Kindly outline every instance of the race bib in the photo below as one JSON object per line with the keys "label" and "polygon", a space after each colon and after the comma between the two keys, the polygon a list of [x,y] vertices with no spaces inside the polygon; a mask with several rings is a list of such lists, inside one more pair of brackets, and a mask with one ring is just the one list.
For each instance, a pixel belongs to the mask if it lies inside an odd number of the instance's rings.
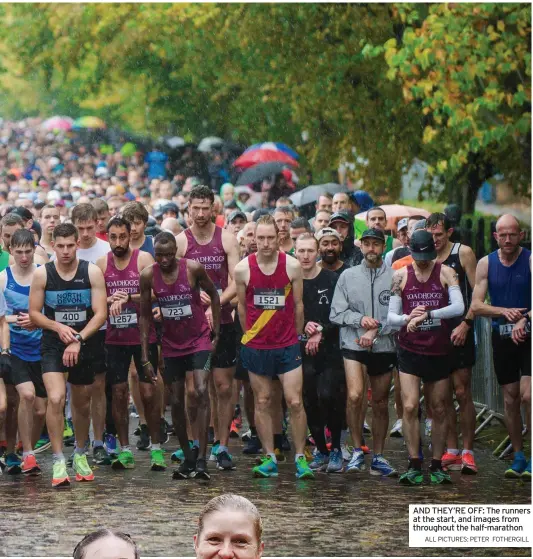
{"label": "race bib", "polygon": [[167,319],[176,320],[192,316],[192,309],[190,304],[181,305],[179,304],[173,304],[161,308],[163,318]]}
{"label": "race bib", "polygon": [[279,289],[262,289],[256,288],[254,291],[254,306],[266,310],[277,310],[285,308],[285,292],[283,288]]}
{"label": "race bib", "polygon": [[439,318],[427,318],[419,325],[418,330],[421,331],[431,331],[436,330],[441,328],[441,319]]}
{"label": "race bib", "polygon": [[126,328],[133,327],[137,326],[138,322],[137,314],[134,309],[125,309],[120,315],[116,316],[111,316],[109,317],[111,325],[116,328]]}
{"label": "race bib", "polygon": [[72,307],[56,307],[55,312],[55,321],[64,324],[79,324],[87,322],[87,313],[86,308],[77,306]]}
{"label": "race bib", "polygon": [[[13,308],[12,314],[14,315],[18,315],[21,313],[28,313],[28,309],[23,309]],[[15,323],[13,323],[9,325],[13,331],[22,331],[23,329]]]}
{"label": "race bib", "polygon": [[[511,323],[509,323],[505,324],[499,325],[499,333],[501,338],[509,338],[513,335],[512,334],[515,324]],[[529,324],[526,324],[526,330],[527,334],[530,334],[530,329]]]}

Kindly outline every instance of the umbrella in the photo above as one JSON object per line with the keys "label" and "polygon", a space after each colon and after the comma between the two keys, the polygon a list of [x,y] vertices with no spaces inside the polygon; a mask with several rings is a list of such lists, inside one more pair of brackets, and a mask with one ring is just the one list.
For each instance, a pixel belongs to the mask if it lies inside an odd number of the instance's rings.
{"label": "umbrella", "polygon": [[253,184],[273,175],[281,173],[284,169],[289,168],[286,164],[278,162],[268,162],[259,164],[252,167],[241,174],[236,182],[236,186]]}
{"label": "umbrella", "polygon": [[71,130],[74,122],[70,117],[59,116],[55,116],[48,119],[42,123],[42,127],[47,130],[67,130],[65,131]]}
{"label": "umbrella", "polygon": [[[405,217],[408,217],[416,215],[421,215],[426,218],[431,214],[427,210],[410,206],[406,206],[398,204],[392,204],[390,205],[385,205],[379,206],[385,211],[387,218],[387,228],[391,230],[396,230],[396,225],[399,220]],[[356,219],[362,220],[366,222],[366,218],[367,212],[363,212],[356,215]]]}
{"label": "umbrella", "polygon": [[177,137],[171,137],[166,139],[165,142],[170,148],[174,149],[185,145],[185,141],[183,138],[179,137],[175,136]]}
{"label": "umbrella", "polygon": [[334,183],[325,183],[327,184],[313,185],[307,187],[292,194],[290,198],[295,206],[299,207],[318,201],[319,196],[326,193],[333,194],[341,192],[348,192],[348,187]]}
{"label": "umbrella", "polygon": [[224,142],[224,140],[218,137],[207,137],[202,139],[198,146],[198,151],[204,152],[208,152],[212,151],[215,146],[221,147]]}
{"label": "umbrella", "polygon": [[251,167],[260,163],[276,162],[293,166],[298,166],[296,160],[283,152],[277,151],[257,149],[246,153],[246,152],[237,159],[233,164],[236,167],[246,168]]}
{"label": "umbrella", "polygon": [[258,149],[268,149],[272,151],[280,151],[288,155],[294,159],[299,159],[299,155],[292,149],[286,145],[282,143],[276,142],[265,142],[263,143],[255,144],[246,149],[245,153]]}
{"label": "umbrella", "polygon": [[106,129],[106,123],[101,119],[97,117],[91,116],[84,116],[86,117],[81,117],[75,120],[73,124],[73,129]]}

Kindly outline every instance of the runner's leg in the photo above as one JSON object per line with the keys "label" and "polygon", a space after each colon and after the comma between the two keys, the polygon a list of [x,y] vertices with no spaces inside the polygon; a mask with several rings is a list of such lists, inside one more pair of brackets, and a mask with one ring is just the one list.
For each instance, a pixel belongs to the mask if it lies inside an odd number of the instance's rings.
{"label": "runner's leg", "polygon": [[378,375],[373,375],[369,377],[372,390],[372,426],[373,448],[374,454],[383,454],[385,440],[387,435],[389,419],[388,399],[392,376],[391,372]]}
{"label": "runner's leg", "polygon": [[199,458],[205,459],[207,451],[207,434],[209,425],[210,411],[208,385],[208,380],[211,372],[201,369],[197,369],[193,371],[188,371],[186,381],[188,404],[188,411],[194,439],[199,441]]}
{"label": "runner's leg", "polygon": [[66,390],[66,376],[61,372],[46,372],[42,374],[48,397],[48,403],[46,413],[46,422],[52,450],[53,454],[58,455],[62,455],[63,441],[63,433],[64,423],[63,410],[65,406]]}
{"label": "runner's leg", "polygon": [[423,383],[427,386],[427,393],[429,401],[433,414],[432,439],[431,437],[433,459],[440,461],[444,452],[446,436],[448,431],[448,413],[450,394],[450,379],[446,378],[435,382],[427,382]]}
{"label": "runner's leg", "polygon": [[[471,385],[471,368],[463,368],[453,372],[451,376],[456,398],[459,405],[460,419],[463,441],[463,448],[466,450],[473,450],[476,415],[472,396]],[[457,421],[452,399],[448,417],[448,431],[447,448],[458,449]]]}
{"label": "runner's leg", "polygon": [[6,418],[5,424],[6,428],[7,454],[16,452],[15,451],[17,440],[17,429],[18,425],[17,416],[17,412],[19,405],[19,397],[15,386],[10,384],[6,384],[7,405]]}
{"label": "runner's leg", "polygon": [[[105,389],[106,377],[105,373],[97,373],[92,387],[91,403],[90,410],[92,419],[94,440],[99,441],[103,441],[107,404]],[[75,431],[78,443],[83,444],[84,439],[80,440],[78,437],[78,432]]]}
{"label": "runner's leg", "polygon": [[29,452],[33,451],[32,438],[34,415],[35,389],[32,382],[24,382],[17,385],[16,388],[19,396],[18,417],[18,426],[20,439],[22,442],[24,452]]}
{"label": "runner's leg", "polygon": [[[92,385],[77,385],[71,383],[71,394],[72,400],[71,404],[74,429],[76,436],[76,443],[79,448],[82,448],[89,437],[89,432],[91,417]],[[105,413],[104,418],[105,421]]]}
{"label": "runner's leg", "polygon": [[403,411],[403,430],[409,455],[412,458],[418,457],[420,438],[420,424],[418,415],[420,387],[420,378],[414,375],[404,373],[400,371],[400,380]]}
{"label": "runner's leg", "polygon": [[303,404],[302,392],[303,386],[303,374],[301,366],[293,370],[279,375],[279,379],[283,389],[283,393],[289,411],[294,445],[296,454],[304,454],[306,434],[307,432],[307,420]]}
{"label": "runner's leg", "polygon": [[274,454],[273,419],[272,421],[273,407],[272,395],[274,382],[272,378],[250,372],[250,384],[253,390],[255,406],[255,418],[256,426],[263,448],[264,454]]}
{"label": "runner's leg", "polygon": [[48,400],[47,398],[43,398],[36,396],[34,403],[33,413],[32,442],[32,448],[35,448],[36,443],[40,438],[44,427],[46,422],[46,412],[47,408]]}
{"label": "runner's leg", "polygon": [[235,366],[228,368],[214,368],[212,373],[216,394],[217,409],[214,412],[218,420],[218,429],[216,429],[216,433],[221,446],[228,447],[229,437],[229,433],[234,414],[233,393],[233,380],[235,372]]}
{"label": "runner's leg", "polygon": [[522,450],[522,420],[520,412],[520,394],[521,382],[513,382],[501,386],[503,392],[504,406],[504,415],[505,423],[509,433],[510,440],[514,452]]}
{"label": "runner's leg", "polygon": [[352,359],[344,359],[344,363],[347,389],[347,405],[346,416],[354,448],[360,449],[362,444],[362,416],[363,398],[366,398],[365,387],[365,383],[366,371],[364,365]]}
{"label": "runner's leg", "polygon": [[531,376],[522,376],[520,382],[520,397],[521,403],[524,409],[526,421],[526,426],[529,434],[531,431]]}

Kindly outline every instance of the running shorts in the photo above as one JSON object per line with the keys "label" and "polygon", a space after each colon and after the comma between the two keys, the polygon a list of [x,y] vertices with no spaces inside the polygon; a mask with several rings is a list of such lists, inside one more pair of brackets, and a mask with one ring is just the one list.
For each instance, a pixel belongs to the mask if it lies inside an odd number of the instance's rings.
{"label": "running shorts", "polygon": [[379,376],[391,372],[397,366],[397,358],[396,353],[388,352],[381,352],[383,353],[364,351],[360,351],[347,349],[343,349],[342,352],[344,359],[356,361],[366,366],[368,375],[371,376]]}
{"label": "running shorts", "polygon": [[498,332],[493,331],[492,338],[492,342],[494,366],[496,376],[499,385],[504,385],[519,382],[522,376],[531,376],[531,337],[526,338],[524,342],[518,345],[513,342],[511,338],[501,338]]}
{"label": "running shorts", "polygon": [[195,370],[201,370],[209,372],[211,368],[211,352],[206,350],[177,357],[165,357],[164,360],[165,367],[163,373],[163,379],[166,384],[170,384],[176,381],[185,379],[187,372],[191,372]]}
{"label": "running shorts", "polygon": [[46,398],[47,395],[42,376],[41,363],[40,361],[31,362],[23,360],[14,355],[11,355],[11,369],[10,373],[4,375],[4,384],[16,386],[23,383],[32,382],[35,389],[35,395],[40,398]]}
{"label": "running shorts", "polygon": [[452,363],[452,371],[467,368],[471,368],[475,365],[476,359],[476,351],[474,330],[473,327],[469,329],[464,346],[456,346],[452,345],[452,350],[450,356]]}
{"label": "running shorts", "polygon": [[416,376],[427,383],[435,382],[449,378],[452,371],[452,364],[448,355],[425,355],[414,353],[399,347],[397,355],[398,365],[399,372]]}
{"label": "running shorts", "polygon": [[107,370],[106,368],[105,337],[105,330],[99,330],[93,337],[92,343],[94,343],[95,351],[94,355],[92,356],[93,368],[96,374],[105,374]]}
{"label": "running shorts", "polygon": [[[69,368],[63,364],[63,357],[65,346],[59,339],[55,340],[46,338],[43,336],[41,342],[41,368],[43,374],[51,372],[64,373],[68,373],[68,382],[74,385],[92,385],[94,381],[96,369],[95,364],[96,353],[99,351],[104,353],[104,349],[89,339],[87,343],[82,345],[77,364],[73,367]],[[99,373],[106,369],[102,368]]]}
{"label": "running shorts", "polygon": [[211,364],[211,368],[228,368],[235,367],[237,359],[236,352],[236,333],[234,323],[229,323],[220,325],[220,333],[217,347],[212,357]]}
{"label": "running shorts", "polygon": [[[141,345],[111,345],[106,345],[107,372],[107,378],[111,385],[126,383],[128,382],[129,370],[132,358],[133,359],[140,382],[149,383],[150,381],[144,373],[144,368],[141,361]],[[155,373],[158,368],[158,345],[155,343],[149,345],[149,360]]]}
{"label": "running shorts", "polygon": [[302,365],[302,360],[300,350],[300,344],[297,343],[284,348],[272,349],[256,349],[243,346],[241,350],[241,357],[243,366],[250,372],[262,376],[268,376],[272,378],[285,373],[296,369]]}

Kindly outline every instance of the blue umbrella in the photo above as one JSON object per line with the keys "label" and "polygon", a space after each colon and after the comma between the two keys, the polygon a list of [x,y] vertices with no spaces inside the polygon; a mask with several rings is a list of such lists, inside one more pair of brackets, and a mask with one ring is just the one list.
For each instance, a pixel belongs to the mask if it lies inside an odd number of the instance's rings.
{"label": "blue umbrella", "polygon": [[258,149],[268,149],[274,151],[280,151],[285,153],[291,157],[295,159],[299,159],[299,155],[292,149],[286,145],[282,143],[276,142],[265,142],[261,143],[255,144],[249,147],[244,153]]}

